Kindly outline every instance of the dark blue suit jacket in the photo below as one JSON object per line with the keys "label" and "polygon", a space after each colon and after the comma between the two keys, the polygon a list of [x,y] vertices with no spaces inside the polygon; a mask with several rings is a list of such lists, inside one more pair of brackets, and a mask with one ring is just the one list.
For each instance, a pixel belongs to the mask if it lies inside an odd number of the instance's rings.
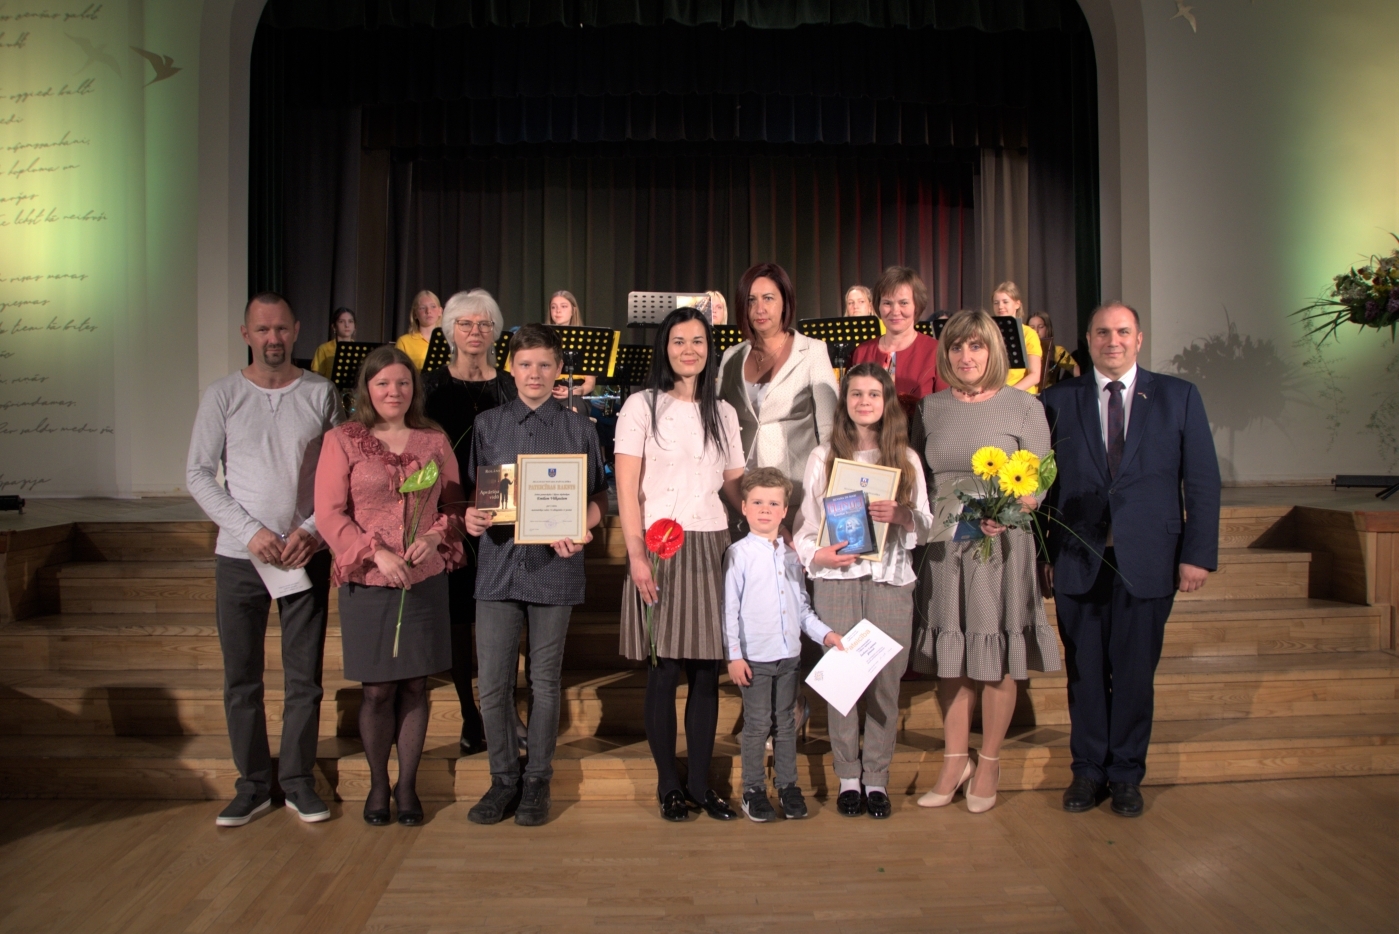
{"label": "dark blue suit jacket", "polygon": [[1199,391],[1188,381],[1138,368],[1123,457],[1116,480],[1109,479],[1093,370],[1049,388],[1043,395],[1060,473],[1047,501],[1051,510],[1074,534],[1052,521],[1046,525],[1056,589],[1072,596],[1088,593],[1098,575],[1110,523],[1113,533],[1117,568],[1130,594],[1141,599],[1172,595],[1177,585],[1177,564],[1186,563],[1215,571],[1217,565],[1221,479],[1212,435]]}

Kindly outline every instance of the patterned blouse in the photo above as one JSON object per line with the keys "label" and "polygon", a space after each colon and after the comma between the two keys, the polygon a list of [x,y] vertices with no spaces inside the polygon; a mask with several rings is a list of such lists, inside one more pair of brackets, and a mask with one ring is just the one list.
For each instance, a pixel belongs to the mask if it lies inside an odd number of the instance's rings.
{"label": "patterned blouse", "polygon": [[[416,535],[438,532],[444,539],[433,554],[409,571],[409,583],[417,583],[464,564],[462,517],[466,503],[455,458],[446,437],[440,431],[413,429],[402,454],[394,454],[361,423],[351,420],[328,432],[323,443],[315,481],[315,509],[318,529],[335,555],[332,579],[335,584],[354,583],[382,587],[390,585],[373,560],[378,547],[402,556],[406,550],[405,527],[410,524],[415,500],[421,501]],[[432,488],[416,495],[399,493],[402,482],[432,460],[439,464],[439,480]]]}

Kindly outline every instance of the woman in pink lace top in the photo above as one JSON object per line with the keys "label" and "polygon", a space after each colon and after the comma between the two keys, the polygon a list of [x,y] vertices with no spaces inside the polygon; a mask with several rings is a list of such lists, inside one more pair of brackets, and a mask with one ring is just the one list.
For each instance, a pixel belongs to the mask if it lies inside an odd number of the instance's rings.
{"label": "woman in pink lace top", "polygon": [[[358,381],[354,416],[325,437],[317,470],[315,497],[317,527],[334,554],[333,581],[338,585],[345,677],[364,683],[359,728],[371,774],[371,788],[363,811],[367,823],[388,824],[390,791],[387,765],[391,745],[398,743],[399,778],[395,791],[399,824],[420,825],[424,815],[415,789],[416,771],[425,741],[428,713],[427,676],[452,667],[446,573],[464,562],[462,514],[465,506],[456,461],[446,434],[424,415],[422,381],[410,359],[395,347],[381,347],[366,358]],[[416,495],[398,492],[405,479],[432,461],[438,465],[439,479],[434,486]],[[414,512],[415,495],[420,501],[415,535],[404,534]]]}

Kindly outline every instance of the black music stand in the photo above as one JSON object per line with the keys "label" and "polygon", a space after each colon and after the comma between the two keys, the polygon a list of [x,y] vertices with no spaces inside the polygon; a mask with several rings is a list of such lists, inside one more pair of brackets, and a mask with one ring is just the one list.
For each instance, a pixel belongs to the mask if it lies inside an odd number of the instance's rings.
{"label": "black music stand", "polygon": [[1002,336],[1007,355],[1009,369],[1027,369],[1026,351],[1023,336],[1023,326],[1019,319],[1012,316],[993,316]]}
{"label": "black music stand", "polygon": [[431,336],[421,372],[425,375],[437,369],[450,363],[452,354],[441,328],[435,328]]}
{"label": "black music stand", "polygon": [[573,408],[574,379],[578,376],[592,376],[596,378],[611,378],[615,370],[620,340],[620,332],[607,328],[572,326],[551,326],[558,335],[563,346],[564,369],[568,382],[568,406]]}
{"label": "black music stand", "polygon": [[383,345],[378,343],[337,341],[331,369],[331,378],[340,393],[342,404],[346,413],[350,413],[359,372],[366,357],[374,350]]}
{"label": "black music stand", "polygon": [[619,345],[616,365],[614,369],[613,382],[620,386],[623,401],[628,396],[633,386],[647,386],[653,353],[653,348],[645,344]]}
{"label": "black music stand", "polygon": [[881,320],[875,316],[805,319],[797,321],[796,330],[805,336],[824,341],[829,349],[832,365],[842,371],[848,367],[848,362],[856,347],[870,340],[878,339],[883,330]]}
{"label": "black music stand", "polygon": [[935,339],[939,339],[942,327],[946,322],[946,318],[915,322],[915,328],[918,332]]}
{"label": "black music stand", "polygon": [[714,346],[712,352],[721,356],[727,349],[740,343],[744,340],[743,334],[737,326],[731,325],[712,325],[711,329]]}

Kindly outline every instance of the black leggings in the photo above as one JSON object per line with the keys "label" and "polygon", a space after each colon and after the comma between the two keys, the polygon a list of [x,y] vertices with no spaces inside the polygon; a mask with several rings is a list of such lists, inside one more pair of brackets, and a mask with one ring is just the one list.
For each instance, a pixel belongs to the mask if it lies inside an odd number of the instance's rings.
{"label": "black leggings", "polygon": [[698,801],[702,801],[709,788],[709,772],[718,720],[718,685],[721,661],[659,658],[657,666],[648,668],[644,714],[646,733],[658,774],[658,796],[662,798],[671,791],[682,790],[676,759],[677,729],[675,696],[682,677],[688,680],[688,697],[685,710],[687,742],[688,791]]}
{"label": "black leggings", "polygon": [[391,747],[397,745],[399,769],[397,785],[397,797],[400,809],[420,807],[416,789],[416,777],[425,742],[429,709],[426,676],[392,682],[364,683],[359,719],[359,728],[371,777],[371,787],[364,807],[370,810],[388,808],[389,790],[388,762]]}

